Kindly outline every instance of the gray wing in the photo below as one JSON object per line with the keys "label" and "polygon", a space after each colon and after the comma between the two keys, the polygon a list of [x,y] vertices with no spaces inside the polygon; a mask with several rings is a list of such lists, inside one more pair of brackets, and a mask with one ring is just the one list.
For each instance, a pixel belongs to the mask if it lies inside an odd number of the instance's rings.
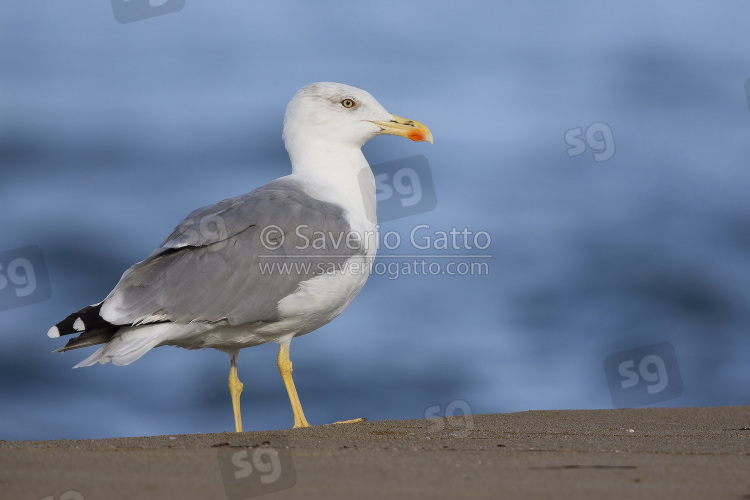
{"label": "gray wing", "polygon": [[232,325],[260,322],[270,322],[279,320],[278,303],[297,289],[301,283],[340,265],[353,255],[365,253],[361,243],[351,236],[343,207],[309,197],[300,184],[290,179],[278,179],[248,194],[196,210],[189,215],[151,256],[130,268],[101,306],[101,317],[112,325],[141,324],[160,321],[189,322],[195,321],[214,322],[226,319]]}

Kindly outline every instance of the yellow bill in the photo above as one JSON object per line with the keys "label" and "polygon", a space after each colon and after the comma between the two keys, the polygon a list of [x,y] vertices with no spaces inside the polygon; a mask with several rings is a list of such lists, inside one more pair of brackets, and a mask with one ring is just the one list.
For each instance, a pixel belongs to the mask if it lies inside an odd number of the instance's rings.
{"label": "yellow bill", "polygon": [[414,141],[419,141],[433,143],[433,136],[427,127],[422,123],[395,115],[392,115],[394,120],[388,121],[371,121],[381,128],[379,134],[386,134],[395,135],[407,138]]}

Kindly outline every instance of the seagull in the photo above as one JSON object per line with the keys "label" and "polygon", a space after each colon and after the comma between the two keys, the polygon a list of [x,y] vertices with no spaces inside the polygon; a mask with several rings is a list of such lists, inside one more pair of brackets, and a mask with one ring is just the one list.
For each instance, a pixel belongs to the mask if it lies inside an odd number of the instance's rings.
{"label": "seagull", "polygon": [[351,302],[368,279],[377,248],[376,190],[374,176],[360,148],[376,135],[388,134],[433,143],[432,134],[424,124],[391,114],[366,91],[340,83],[324,82],[309,84],[298,91],[286,108],[282,138],[291,161],[292,172],[251,192],[198,209],[189,214],[151,255],[129,268],[104,301],[82,308],[48,330],[50,339],[77,333],[58,352],[104,344],[74,368],[101,364],[128,365],[155,347],[174,346],[190,349],[214,348],[230,355],[229,387],[237,432],[242,432],[240,395],[244,386],[238,378],[236,360],[241,349],[271,342],[279,343],[277,365],[291,402],[295,428],[308,426],[293,380],[290,347],[292,338],[314,331],[335,319]]}

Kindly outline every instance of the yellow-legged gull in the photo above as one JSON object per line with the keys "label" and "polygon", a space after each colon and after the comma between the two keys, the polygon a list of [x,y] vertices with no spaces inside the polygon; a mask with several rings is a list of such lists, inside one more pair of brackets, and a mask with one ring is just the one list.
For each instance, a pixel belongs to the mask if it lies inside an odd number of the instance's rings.
{"label": "yellow-legged gull", "polygon": [[117,366],[132,363],[154,347],[169,345],[191,349],[214,348],[228,353],[231,363],[229,382],[237,433],[242,431],[239,397],[243,387],[237,376],[236,361],[240,349],[270,342],[280,344],[277,363],[291,401],[295,427],[308,427],[293,381],[289,349],[292,338],[314,331],[338,316],[361,290],[368,276],[377,247],[376,198],[374,177],[361,150],[365,142],[381,133],[401,136],[417,141],[432,141],[432,135],[423,124],[388,113],[368,92],[342,84],[328,82],[305,85],[288,104],[284,122],[283,139],[292,163],[292,172],[247,194],[192,211],[155,252],[126,271],[112,292],[101,302],[75,312],[48,331],[50,338],[77,333],[60,351],[104,344],[76,367],[111,362]]}

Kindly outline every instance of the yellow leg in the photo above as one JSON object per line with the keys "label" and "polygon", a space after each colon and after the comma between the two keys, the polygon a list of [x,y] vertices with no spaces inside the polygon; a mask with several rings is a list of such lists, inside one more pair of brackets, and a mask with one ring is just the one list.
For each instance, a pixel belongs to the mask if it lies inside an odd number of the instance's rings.
{"label": "yellow leg", "polygon": [[280,347],[277,359],[277,365],[287,390],[290,400],[294,416],[294,428],[305,427],[311,427],[304,415],[302,408],[292,377],[292,363],[289,358],[289,344],[280,344]]}
{"label": "yellow leg", "polygon": [[242,427],[240,405],[240,395],[243,389],[243,385],[237,375],[237,370],[236,363],[237,353],[230,355],[230,363],[231,363],[229,379],[229,388],[232,400],[236,428],[236,432],[242,432]]}

